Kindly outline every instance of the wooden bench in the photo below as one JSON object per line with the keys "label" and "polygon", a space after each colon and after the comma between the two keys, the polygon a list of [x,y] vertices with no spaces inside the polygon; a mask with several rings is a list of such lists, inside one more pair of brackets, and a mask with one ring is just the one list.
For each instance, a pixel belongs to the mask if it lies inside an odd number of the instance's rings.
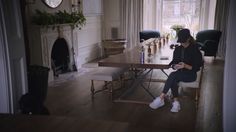
{"label": "wooden bench", "polygon": [[[92,99],[94,99],[94,95],[97,93],[101,92],[105,90],[108,90],[110,92],[111,98],[112,99],[113,99],[112,94],[114,86],[113,87],[113,82],[116,81],[120,81],[121,83],[121,87],[123,83],[122,80],[122,75],[127,69],[128,68],[123,68],[107,67],[98,67],[96,72],[90,75],[90,77],[89,77],[91,81],[91,93]],[[99,90],[95,90],[94,83],[95,79],[97,81],[104,81],[105,83],[104,87],[103,88]],[[110,86],[110,87],[108,86],[109,84]]]}

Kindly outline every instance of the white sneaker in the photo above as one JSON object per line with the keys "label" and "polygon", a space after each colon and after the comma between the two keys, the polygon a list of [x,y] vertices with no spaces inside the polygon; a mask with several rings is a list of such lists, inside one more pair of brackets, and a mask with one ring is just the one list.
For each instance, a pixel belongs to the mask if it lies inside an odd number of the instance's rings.
{"label": "white sneaker", "polygon": [[179,101],[174,101],[172,104],[171,112],[179,112],[180,110],[180,105]]}
{"label": "white sneaker", "polygon": [[159,97],[156,98],[156,99],[152,101],[149,105],[152,109],[156,109],[163,106],[165,104],[164,101],[164,100]]}

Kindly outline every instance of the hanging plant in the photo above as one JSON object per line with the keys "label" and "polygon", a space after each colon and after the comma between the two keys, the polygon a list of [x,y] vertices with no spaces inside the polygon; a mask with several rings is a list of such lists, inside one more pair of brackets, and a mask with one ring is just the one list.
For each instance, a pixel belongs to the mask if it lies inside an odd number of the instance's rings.
{"label": "hanging plant", "polygon": [[34,24],[43,26],[47,27],[49,26],[53,26],[53,29],[56,26],[60,24],[68,24],[72,26],[72,28],[78,27],[77,28],[81,29],[81,27],[85,25],[86,21],[86,19],[82,12],[75,12],[69,13],[64,10],[65,11],[60,11],[53,13],[49,13],[45,11],[36,10],[36,14],[33,16],[32,21]]}

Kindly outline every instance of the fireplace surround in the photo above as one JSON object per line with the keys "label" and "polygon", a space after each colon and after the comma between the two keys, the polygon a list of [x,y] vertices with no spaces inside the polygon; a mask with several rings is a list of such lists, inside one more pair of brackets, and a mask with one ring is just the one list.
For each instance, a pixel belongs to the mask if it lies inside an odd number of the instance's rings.
{"label": "fireplace surround", "polygon": [[62,39],[65,40],[65,44],[67,45],[68,51],[68,69],[70,70],[74,70],[73,66],[76,65],[75,61],[76,55],[74,51],[78,49],[74,45],[78,39],[74,39],[74,32],[72,28],[68,25],[60,25],[55,27],[48,27],[46,28],[41,26],[37,26],[35,25],[30,28],[29,34],[30,60],[30,64],[33,65],[39,65],[44,66],[50,68],[49,75],[49,82],[54,80],[54,77],[52,67],[52,60],[51,58],[53,46],[58,39]]}

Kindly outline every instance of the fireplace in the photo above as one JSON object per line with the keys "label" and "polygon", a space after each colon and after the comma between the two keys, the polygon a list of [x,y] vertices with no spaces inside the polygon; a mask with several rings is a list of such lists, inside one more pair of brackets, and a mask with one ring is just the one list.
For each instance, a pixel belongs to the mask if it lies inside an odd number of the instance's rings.
{"label": "fireplace", "polygon": [[71,69],[69,69],[69,61],[70,63],[69,50],[67,44],[64,38],[58,38],[55,42],[52,48],[51,57],[51,66],[53,71],[53,75],[56,76],[57,76],[62,73],[65,73],[71,71]]}
{"label": "fireplace", "polygon": [[[76,55],[74,51],[75,50],[77,50],[77,47],[72,44],[76,42],[77,42],[77,38],[73,39],[74,33],[70,26],[68,25],[61,25],[56,28],[46,28],[39,26],[34,26],[30,29],[29,33],[30,39],[30,56],[31,64],[34,65],[34,64],[44,66],[50,68],[49,75],[49,81],[53,81],[54,79],[54,75],[55,75],[65,72],[75,70],[75,61]],[[55,74],[55,69],[57,73]]]}
{"label": "fireplace", "polygon": [[55,76],[54,78],[52,67],[52,57],[51,57],[55,42],[59,39],[63,39],[64,43],[67,45],[69,57],[68,58],[68,66],[69,70],[79,70],[82,66],[84,64],[88,62],[98,58],[102,56],[102,49],[101,36],[102,36],[101,32],[101,27],[100,16],[98,22],[97,19],[99,18],[93,18],[87,19],[86,26],[81,29],[77,28],[72,29],[70,25],[68,24],[56,25],[55,27],[51,26],[45,27],[34,25],[28,27],[29,38],[30,60],[30,64],[34,65],[35,64],[43,66],[50,68],[49,75],[49,82],[54,80]]}

